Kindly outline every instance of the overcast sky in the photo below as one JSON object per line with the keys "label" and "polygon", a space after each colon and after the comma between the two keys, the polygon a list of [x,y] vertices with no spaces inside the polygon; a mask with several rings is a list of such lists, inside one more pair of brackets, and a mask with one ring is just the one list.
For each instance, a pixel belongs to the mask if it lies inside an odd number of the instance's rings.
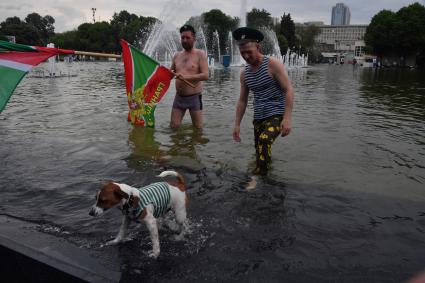
{"label": "overcast sky", "polygon": [[[16,0],[0,2],[0,23],[8,17],[17,16],[23,20],[27,14],[35,12],[43,16],[48,14],[55,18],[55,31],[60,32],[75,29],[82,23],[92,21],[92,8],[96,8],[96,20],[109,21],[114,12],[125,10],[138,15],[151,16],[158,18],[165,17],[177,26],[181,25],[191,16],[195,16],[213,9],[219,9],[228,15],[239,17],[244,6],[242,4],[245,0],[127,0],[58,0],[54,1],[48,0]],[[295,22],[322,21],[326,24],[330,24],[332,6],[340,1],[330,0],[313,1],[309,0],[246,0],[246,12],[254,8],[265,9],[274,17],[279,17],[286,13],[290,13]],[[341,2],[345,3],[350,9],[351,15],[351,24],[368,24],[374,14],[383,9],[396,11],[402,7],[415,2],[425,5],[425,0],[346,0]]]}

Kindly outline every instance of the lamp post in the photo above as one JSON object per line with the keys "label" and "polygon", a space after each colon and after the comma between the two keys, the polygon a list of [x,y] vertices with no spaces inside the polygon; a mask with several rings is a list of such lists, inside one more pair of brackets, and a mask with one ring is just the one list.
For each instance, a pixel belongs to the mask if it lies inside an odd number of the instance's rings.
{"label": "lamp post", "polygon": [[95,23],[95,13],[97,9],[95,8],[91,8],[93,13],[93,23]]}

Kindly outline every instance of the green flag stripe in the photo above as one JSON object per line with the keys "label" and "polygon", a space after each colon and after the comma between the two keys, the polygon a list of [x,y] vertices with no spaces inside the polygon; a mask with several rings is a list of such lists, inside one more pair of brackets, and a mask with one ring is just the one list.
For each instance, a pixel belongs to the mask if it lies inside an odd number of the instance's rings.
{"label": "green flag stripe", "polygon": [[0,65],[0,75],[1,73],[0,82],[0,112],[3,111],[3,110],[5,106],[19,82],[20,82],[27,72],[3,66]]}
{"label": "green flag stripe", "polygon": [[132,55],[133,61],[133,91],[134,91],[146,84],[147,80],[154,72],[159,63],[134,48],[130,44],[130,50]]}
{"label": "green flag stripe", "polygon": [[13,51],[18,51],[35,52],[39,52],[34,47],[26,45],[13,43],[5,41],[0,41],[0,48],[3,49]]}

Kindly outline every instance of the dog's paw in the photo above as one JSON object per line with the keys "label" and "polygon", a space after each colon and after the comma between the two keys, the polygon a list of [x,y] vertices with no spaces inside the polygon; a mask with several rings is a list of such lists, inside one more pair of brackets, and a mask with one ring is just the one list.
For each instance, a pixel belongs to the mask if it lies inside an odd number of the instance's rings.
{"label": "dog's paw", "polygon": [[121,239],[113,239],[113,240],[106,242],[105,246],[106,244],[106,246],[119,244],[121,241]]}
{"label": "dog's paw", "polygon": [[180,232],[181,230],[181,226],[176,223],[173,221],[168,220],[166,223],[168,228],[172,231],[175,232]]}
{"label": "dog's paw", "polygon": [[174,241],[183,241],[184,239],[184,235],[182,232],[181,234],[173,235],[172,238]]}

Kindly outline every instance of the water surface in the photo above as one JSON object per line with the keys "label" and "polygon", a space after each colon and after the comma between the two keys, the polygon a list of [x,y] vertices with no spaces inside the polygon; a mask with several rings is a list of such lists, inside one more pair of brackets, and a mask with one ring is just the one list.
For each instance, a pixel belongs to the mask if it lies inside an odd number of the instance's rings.
{"label": "water surface", "polygon": [[[172,88],[156,110],[157,125],[155,129],[134,128],[126,122],[127,113],[122,63],[73,63],[59,67],[78,76],[50,79],[27,77],[20,84],[0,117],[0,135],[1,185],[0,213],[40,224],[40,231],[56,235],[95,253],[104,264],[118,258],[122,265],[110,267],[123,271],[122,282],[153,281],[169,282],[230,281],[303,282],[401,282],[425,267],[425,126],[425,74],[414,70],[377,70],[323,65],[289,71],[295,90],[295,104],[291,136],[278,139],[273,146],[273,167],[268,177],[259,181],[258,189],[248,192],[244,188],[255,162],[252,122],[252,98],[242,124],[241,143],[232,142],[234,112],[239,90],[239,68],[212,70],[203,95],[205,122],[204,131],[195,131],[186,116],[181,130],[173,131],[168,128],[171,105],[176,91]],[[161,256],[157,261],[149,259],[145,252],[150,248],[148,232],[143,225],[133,225],[129,233],[133,240],[116,247],[101,246],[117,234],[120,222],[120,212],[115,210],[98,219],[88,217],[88,209],[93,204],[95,192],[103,181],[112,180],[139,186],[158,180],[155,176],[165,169],[176,169],[186,177],[190,199],[189,215],[191,231],[183,242],[173,242],[171,232],[165,228],[160,232]]]}

